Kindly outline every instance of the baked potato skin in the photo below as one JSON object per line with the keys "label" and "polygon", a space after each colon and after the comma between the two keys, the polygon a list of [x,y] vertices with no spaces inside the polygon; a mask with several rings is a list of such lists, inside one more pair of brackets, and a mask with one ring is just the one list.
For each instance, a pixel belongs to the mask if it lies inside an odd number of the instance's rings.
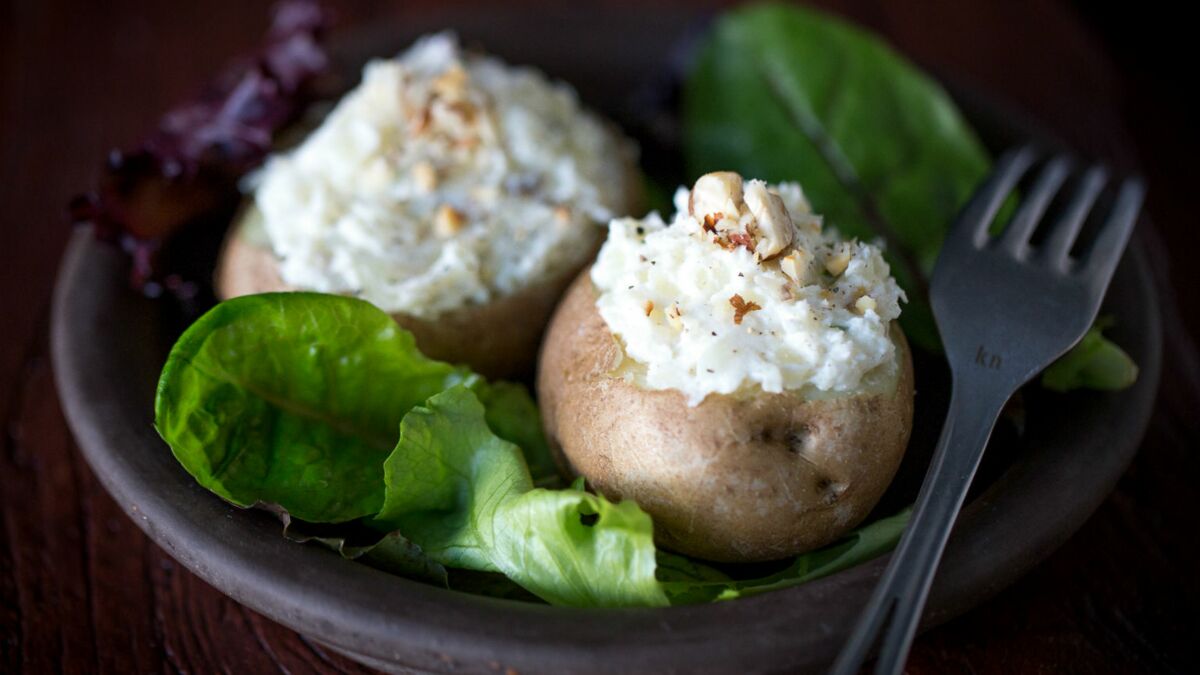
{"label": "baked potato skin", "polygon": [[[397,323],[414,334],[418,348],[430,358],[466,365],[489,378],[521,379],[534,372],[536,356],[544,329],[558,300],[577,271],[578,267],[485,304],[464,306],[431,319],[421,318],[402,313],[391,314]],[[222,299],[257,293],[303,290],[290,285],[281,278],[277,258],[269,248],[244,236],[248,220],[255,215],[250,207],[234,224],[224,243],[214,278],[216,294]],[[594,255],[594,249],[579,257],[583,265]],[[603,230],[597,228],[595,247],[599,246]]]}
{"label": "baked potato skin", "polygon": [[591,486],[612,499],[633,499],[654,518],[656,541],[675,551],[715,561],[738,562],[778,559],[828,544],[859,523],[875,505],[895,474],[910,436],[913,406],[913,373],[907,344],[900,329],[892,327],[899,360],[894,386],[843,398],[810,399],[788,392],[776,394],[758,391],[741,396],[711,395],[693,408],[679,391],[648,391],[611,374],[624,360],[624,351],[595,308],[596,293],[586,270],[573,283],[551,322],[542,349],[537,386],[546,433],[565,471],[585,476]]}

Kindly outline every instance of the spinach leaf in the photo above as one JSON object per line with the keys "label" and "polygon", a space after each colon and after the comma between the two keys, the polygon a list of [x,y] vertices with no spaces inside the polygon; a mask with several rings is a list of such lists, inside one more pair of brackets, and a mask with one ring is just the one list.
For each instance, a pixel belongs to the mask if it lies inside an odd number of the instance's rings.
{"label": "spinach leaf", "polygon": [[236,505],[274,504],[297,518],[312,522],[343,522],[375,514],[383,504],[383,462],[395,446],[401,419],[410,409],[451,386],[479,381],[469,370],[425,358],[416,348],[412,337],[382,311],[361,300],[311,293],[284,293],[240,297],[219,304],[191,326],[172,349],[159,381],[155,405],[156,427],[177,458],[199,483]]}
{"label": "spinach leaf", "polygon": [[428,359],[417,350],[412,336],[378,308],[358,299],[314,293],[277,293],[236,298],[217,305],[185,331],[171,351],[159,381],[155,406],[156,427],[183,466],[203,485],[230,502],[245,507],[263,503],[309,523],[338,523],[376,514],[383,503],[383,462],[394,449],[403,415],[432,396],[459,383],[476,391],[487,407],[487,422],[500,437],[519,445],[542,480],[552,481],[554,463],[543,435],[536,406],[523,386],[504,382],[490,384],[467,369]]}
{"label": "spinach leaf", "polygon": [[[883,239],[892,271],[909,298],[900,321],[911,341],[928,350],[939,350],[940,342],[928,303],[926,282],[952,218],[990,169],[990,158],[943,88],[877,38],[864,30],[816,11],[788,5],[762,4],[736,10],[721,17],[704,45],[685,87],[684,110],[685,160],[692,175],[725,168],[772,181],[797,180],[827,222],[848,236]],[[1051,388],[1121,389],[1136,380],[1136,366],[1119,347],[1096,332],[1066,355],[1044,384]]]}
{"label": "spinach leaf", "polygon": [[1083,388],[1108,391],[1124,389],[1136,381],[1138,369],[1135,363],[1121,348],[1105,338],[1101,331],[1111,324],[1111,318],[1101,318],[1085,335],[1078,345],[1042,373],[1041,382],[1044,387],[1053,391],[1062,392]]}
{"label": "spinach leaf", "polygon": [[284,528],[283,533],[286,538],[297,543],[317,543],[331,549],[347,559],[358,560],[378,569],[394,574],[444,587],[449,585],[448,569],[426,556],[420,548],[397,532],[381,533],[362,520],[339,523],[312,523],[294,518],[286,512],[279,512]]}
{"label": "spinach leaf", "polygon": [[874,521],[851,532],[840,540],[826,547],[797,556],[785,569],[765,577],[746,579],[733,579],[716,570],[682,557],[661,553],[659,578],[664,591],[673,604],[688,604],[718,600],[727,600],[798,585],[847,569],[875,558],[891,550],[896,545],[911,515],[911,508],[897,514]]}
{"label": "spinach leaf", "polygon": [[991,159],[943,89],[871,34],[841,21],[805,8],[768,4],[733,10],[718,21],[701,51],[684,90],[685,160],[692,175],[720,169],[774,181],[799,180],[819,213],[844,235],[868,239],[883,238],[895,276],[910,298],[901,321],[910,339],[929,350],[940,344],[926,297],[926,275],[931,271],[946,230],[954,215],[989,170]]}
{"label": "spinach leaf", "polygon": [[759,579],[737,582],[721,593],[717,598],[722,600],[756,594],[802,584],[858,565],[890,551],[894,548],[905,528],[911,515],[910,508],[891,516],[874,521],[853,531],[834,544],[799,556],[784,570],[776,574]]}
{"label": "spinach leaf", "polygon": [[373,521],[376,528],[399,531],[435,561],[448,567],[500,573],[551,604],[600,607],[609,606],[665,605],[668,601],[655,580],[655,555],[651,519],[632,502],[613,503],[574,487],[561,490],[536,489],[519,448],[493,434],[486,423],[484,409],[472,391],[456,386],[429,399],[426,405],[415,408],[402,421],[399,442],[385,464],[386,494],[383,507]]}
{"label": "spinach leaf", "polygon": [[658,554],[656,576],[663,590],[672,605],[698,604],[712,601],[733,583],[732,578],[720,570],[688,557],[660,550]]}

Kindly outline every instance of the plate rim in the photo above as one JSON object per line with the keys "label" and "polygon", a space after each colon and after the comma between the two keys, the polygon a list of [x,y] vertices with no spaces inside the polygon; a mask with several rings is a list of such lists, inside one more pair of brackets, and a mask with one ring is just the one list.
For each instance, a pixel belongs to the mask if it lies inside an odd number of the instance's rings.
{"label": "plate rim", "polygon": [[[119,402],[102,398],[111,388],[111,376],[95,365],[96,346],[106,338],[78,328],[83,315],[86,329],[104,325],[104,309],[95,299],[124,292],[124,258],[116,249],[97,242],[86,227],[72,234],[58,273],[51,316],[51,350],[55,379],[65,416],[82,453],[110,495],[155,542],[194,573],[235,600],[325,644],[376,667],[434,670],[515,668],[522,672],[581,672],[623,670],[709,672],[820,667],[840,642],[858,609],[838,612],[848,597],[865,597],[888,560],[887,556],[800,586],[724,603],[655,609],[565,609],[501,600],[434,588],[343,559],[324,549],[286,542],[268,516],[238,510],[198,487],[176,463],[175,470],[189,481],[173,494],[158,494],[163,484],[149,484],[126,445],[158,441],[155,452],[170,454],[151,430],[111,424],[130,420]],[[1105,483],[1088,499],[1068,504],[1050,527],[1043,523],[1017,523],[1026,546],[996,563],[1004,570],[984,578],[954,565],[995,545],[980,533],[1004,534],[1005,513],[1019,512],[1018,496],[1006,488],[1014,480],[1038,480],[1038,475],[1012,476],[1009,470],[967,506],[946,552],[947,565],[935,581],[923,628],[943,622],[999,591],[1053,551],[1085,521],[1109,493],[1136,452],[1148,424],[1158,388],[1162,355],[1162,322],[1158,293],[1142,237],[1136,234],[1121,268],[1150,321],[1144,326],[1146,350],[1134,388],[1118,394],[1136,403],[1121,422],[1121,447],[1106,455]],[[820,610],[801,636],[795,630],[798,606]],[[258,532],[273,525],[276,535],[270,539],[230,536]],[[1060,458],[1034,456],[1034,469]],[[395,599],[406,600],[403,608],[380,606]],[[721,641],[737,625],[737,641]],[[430,616],[412,608],[435,609]],[[190,503],[200,513],[182,511]]]}
{"label": "plate rim", "polygon": [[[168,495],[155,495],[112,443],[107,409],[96,407],[88,394],[103,389],[95,369],[85,367],[69,309],[94,286],[80,284],[81,275],[106,260],[110,273],[119,269],[118,253],[95,241],[90,231],[83,229],[73,234],[56,288],[52,322],[52,352],[55,376],[66,417],[82,453],[110,494],[154,541],[201,578],[228,595],[279,622],[359,658],[406,667],[437,669],[461,661],[477,664],[501,663],[524,672],[578,672],[601,651],[612,658],[604,637],[617,639],[623,631],[604,629],[637,624],[640,630],[659,627],[652,640],[624,645],[620,662],[606,661],[606,668],[616,666],[723,670],[723,666],[777,667],[780,644],[777,639],[741,640],[732,660],[718,658],[703,646],[731,624],[745,628],[747,617],[770,615],[798,605],[834,606],[831,596],[862,595],[881,573],[888,555],[798,587],[722,603],[658,609],[567,609],[493,599],[430,587],[342,559],[323,549],[288,542],[276,531],[265,547],[247,546],[245,542],[214,540],[200,521],[219,514],[251,516],[193,485],[210,504],[210,516],[179,512]],[[1005,491],[1009,470],[965,510],[947,551],[947,565],[935,583],[924,628],[949,619],[1003,588],[1051,552],[1083,523],[1110,491],[1134,453],[1149,420],[1151,395],[1128,443],[1100,496],[1058,515],[1070,521],[1066,528],[1043,528],[1027,548],[1032,555],[1010,556],[1005,574],[986,577],[954,572],[954,563],[967,550],[989,545],[970,532],[994,526],[1015,495]],[[402,596],[442,605],[450,613],[449,621],[431,622],[427,616],[392,617],[364,611],[358,601],[376,595],[359,591],[352,602],[337,589],[349,567],[363,581],[402,588]],[[1144,247],[1138,239],[1131,249],[1132,265],[1143,283],[1150,279]],[[1161,359],[1153,358],[1141,366],[1140,386],[1156,390]],[[849,628],[842,621],[818,622],[817,643]],[[582,641],[559,629],[567,615],[572,623],[591,623]],[[271,571],[296,565],[312,567],[301,583]],[[705,656],[680,660],[675,648],[690,642]],[[496,630],[498,617],[525,624],[519,631]],[[1154,321],[1149,329],[1152,344],[1161,344],[1160,322]],[[1157,317],[1157,296],[1147,298]],[[156,451],[169,454],[169,448],[160,441]],[[333,585],[310,583],[315,577]]]}

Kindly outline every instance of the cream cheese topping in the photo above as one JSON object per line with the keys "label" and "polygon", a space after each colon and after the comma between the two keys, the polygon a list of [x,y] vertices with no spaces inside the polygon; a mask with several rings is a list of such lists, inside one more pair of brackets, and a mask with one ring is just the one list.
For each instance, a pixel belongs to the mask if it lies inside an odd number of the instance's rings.
{"label": "cream cheese topping", "polygon": [[643,219],[621,218],[610,222],[608,237],[590,274],[598,293],[597,309],[636,367],[623,369],[624,375],[651,389],[679,389],[694,407],[710,394],[729,394],[756,386],[769,393],[801,389],[833,393],[854,391],[874,369],[894,362],[895,347],[889,336],[890,323],[898,317],[904,294],[894,280],[878,246],[842,239],[833,231],[823,229],[796,182],[771,185],[725,172],[703,176],[691,191],[680,187],[675,196],[676,213],[669,223],[655,212]]}
{"label": "cream cheese topping", "polygon": [[623,176],[632,148],[619,142],[598,118],[582,108],[573,90],[531,69],[508,66],[497,59],[465,53],[451,34],[425,37],[396,59],[373,61],[366,66],[361,84],[342,99],[323,122],[297,149],[272,157],[255,180],[255,200],[284,282],[310,290],[358,295],[388,311],[428,318],[471,303],[484,303],[581,265],[602,234],[601,226],[625,205]]}

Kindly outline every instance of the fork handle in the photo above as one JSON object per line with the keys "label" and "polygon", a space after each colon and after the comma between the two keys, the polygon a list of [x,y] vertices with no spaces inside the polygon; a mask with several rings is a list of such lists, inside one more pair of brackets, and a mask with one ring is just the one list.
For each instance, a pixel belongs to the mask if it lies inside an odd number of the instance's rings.
{"label": "fork handle", "polygon": [[858,673],[881,632],[883,639],[874,672],[878,675],[897,675],[902,672],[938,563],[1002,407],[1011,393],[1003,393],[975,382],[963,387],[955,382],[949,411],[927,474],[917,499],[913,515],[883,575],[833,666],[833,675],[853,675]]}

